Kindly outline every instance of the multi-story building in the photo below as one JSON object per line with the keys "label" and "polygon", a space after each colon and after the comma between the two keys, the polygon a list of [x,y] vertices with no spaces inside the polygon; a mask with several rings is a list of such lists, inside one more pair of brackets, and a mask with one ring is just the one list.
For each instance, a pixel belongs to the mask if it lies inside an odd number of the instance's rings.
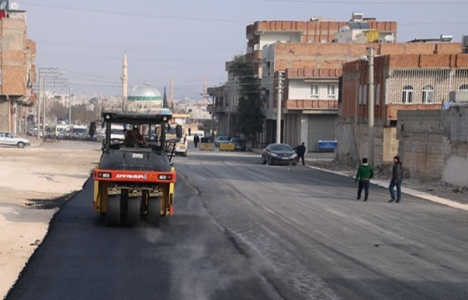
{"label": "multi-story building", "polygon": [[[263,51],[266,46],[278,43],[284,43],[289,46],[302,44],[319,46],[328,43],[337,42],[337,34],[348,32],[353,36],[353,42],[362,42],[355,36],[366,35],[368,41],[374,41],[378,39],[391,43],[396,42],[397,32],[397,23],[393,21],[378,21],[374,18],[364,18],[363,13],[353,13],[350,21],[337,21],[320,17],[314,17],[307,21],[258,21],[246,26],[247,52],[244,57],[248,62],[253,62],[258,78],[263,78],[263,72],[270,70],[268,77],[272,76],[278,69],[269,57],[270,66],[266,67],[269,61],[264,59]],[[229,71],[229,61],[225,65],[228,72],[228,80],[224,89],[225,93],[223,105],[215,108],[215,113],[219,114],[218,122],[222,123],[221,128],[230,129],[225,134],[233,135],[238,100],[240,96],[240,87],[233,75]],[[334,68],[326,64],[319,68],[310,65],[312,60],[311,53],[304,53],[294,56],[295,62],[293,67],[287,64],[283,66],[294,69],[323,69],[327,70],[341,69],[341,64],[333,62]],[[271,137],[275,135],[274,129],[267,132],[267,128],[276,128],[272,125],[271,120],[265,124],[265,131],[258,139],[264,143],[273,141]],[[355,55],[349,55],[345,50],[338,54],[343,56],[341,62],[349,61]],[[272,78],[265,79],[264,87],[267,98],[273,94],[273,90],[265,87]],[[270,102],[265,103],[265,114],[274,115],[271,110],[273,108]],[[289,70],[290,76],[303,76],[294,74],[303,74],[297,71]],[[292,89],[287,94],[297,95],[297,91]],[[291,78],[292,82],[307,78]],[[330,81],[337,86],[337,77]],[[288,47],[286,55],[292,55]],[[321,77],[319,82],[323,83],[324,77]],[[271,71],[272,67],[276,71]],[[309,62],[307,66],[305,61]]]}
{"label": "multi-story building", "polygon": [[1,73],[0,80],[0,130],[10,131],[14,133],[25,133],[26,129],[26,121],[28,114],[26,108],[35,104],[35,97],[32,92],[32,85],[36,79],[34,60],[36,53],[36,47],[35,43],[27,38],[26,12],[22,11],[9,9],[8,1],[4,1],[6,5],[6,10],[0,10],[0,37],[1,41],[0,50],[0,69]]}
{"label": "multi-story building", "polygon": [[[441,110],[458,91],[468,91],[468,54],[461,54],[461,44],[457,43],[441,44],[415,44],[419,48],[413,49],[412,53],[426,53],[424,54],[393,54],[377,56],[374,62],[374,85],[375,89],[374,122],[374,160],[376,165],[391,162],[394,155],[398,153],[397,127],[398,111],[403,110]],[[342,100],[339,104],[339,117],[337,121],[336,134],[338,142],[337,154],[339,158],[350,163],[356,162],[361,158],[368,155],[368,92],[368,62],[363,60],[345,63],[343,73]]]}

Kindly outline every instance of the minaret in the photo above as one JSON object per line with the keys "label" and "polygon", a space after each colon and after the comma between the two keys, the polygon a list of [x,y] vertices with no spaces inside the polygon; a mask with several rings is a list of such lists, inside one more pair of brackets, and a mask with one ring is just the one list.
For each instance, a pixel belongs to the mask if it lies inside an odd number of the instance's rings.
{"label": "minaret", "polygon": [[166,86],[164,86],[163,102],[163,108],[169,108],[167,99],[166,90]]}
{"label": "minaret", "polygon": [[170,108],[172,112],[174,110],[173,93],[174,92],[173,87],[173,79],[171,76],[170,83],[170,97],[169,95],[170,99],[169,98],[170,102]]}
{"label": "minaret", "polygon": [[126,52],[124,54],[122,69],[122,78],[121,76],[122,84],[122,112],[124,112],[128,95],[128,68]]}

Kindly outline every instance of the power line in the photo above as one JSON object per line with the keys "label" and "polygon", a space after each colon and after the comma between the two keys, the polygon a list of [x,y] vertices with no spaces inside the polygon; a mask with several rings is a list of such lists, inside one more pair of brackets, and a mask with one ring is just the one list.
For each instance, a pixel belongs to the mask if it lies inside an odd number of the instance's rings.
{"label": "power line", "polygon": [[197,21],[213,22],[236,23],[244,23],[248,21],[233,20],[225,19],[208,18],[188,17],[171,16],[159,15],[154,15],[138,13],[123,12],[103,10],[99,9],[91,9],[71,7],[54,5],[42,4],[33,3],[29,2],[21,2],[33,6],[52,8],[66,10],[87,12],[108,14],[128,16],[134,17],[138,17],[164,19],[188,20]]}
{"label": "power line", "polygon": [[464,5],[468,4],[466,1],[407,1],[403,2],[387,1],[374,1],[370,2],[366,1],[332,1],[334,0],[326,1],[318,1],[310,0],[312,1],[302,0],[236,0],[245,2],[243,1],[253,2],[251,1],[260,2],[267,2],[290,3],[297,3],[320,4],[350,4],[373,5],[431,5],[436,4],[436,5],[440,4],[444,5],[449,4],[460,4]]}

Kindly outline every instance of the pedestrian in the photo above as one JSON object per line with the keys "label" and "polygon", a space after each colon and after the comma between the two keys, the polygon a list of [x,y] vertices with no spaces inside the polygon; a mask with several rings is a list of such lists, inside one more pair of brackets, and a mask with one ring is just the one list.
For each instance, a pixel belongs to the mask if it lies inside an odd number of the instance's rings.
{"label": "pedestrian", "polygon": [[357,200],[360,200],[363,188],[365,192],[364,201],[368,201],[369,192],[370,178],[371,180],[374,174],[373,168],[372,166],[368,164],[368,159],[363,157],[362,162],[362,163],[359,167],[356,175],[355,182],[356,183],[360,182],[359,183],[357,195]]}
{"label": "pedestrian", "polygon": [[305,161],[304,157],[306,150],[305,143],[303,142],[302,141],[301,145],[296,146],[294,149],[296,152],[298,156],[298,162],[300,158],[302,161],[302,163],[305,167]]}
{"label": "pedestrian", "polygon": [[194,145],[196,149],[198,145],[198,144],[200,141],[198,134],[195,134],[194,137]]}
{"label": "pedestrian", "polygon": [[[392,178],[389,186],[389,190],[391,198],[388,202],[394,202],[399,203],[401,199],[401,188],[403,176],[403,168],[399,156],[396,156],[393,158],[394,164],[392,171]],[[394,190],[395,186],[397,190],[397,195],[395,199],[395,195]]]}

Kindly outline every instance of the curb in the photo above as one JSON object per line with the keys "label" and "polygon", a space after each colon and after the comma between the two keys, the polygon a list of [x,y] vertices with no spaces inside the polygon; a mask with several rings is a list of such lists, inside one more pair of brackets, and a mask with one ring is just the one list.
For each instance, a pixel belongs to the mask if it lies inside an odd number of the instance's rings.
{"label": "curb", "polygon": [[[431,195],[427,193],[415,190],[410,188],[402,187],[402,193],[430,201],[455,208],[464,210],[468,212],[468,206],[454,201],[436,196]],[[318,170],[334,174],[351,178],[354,178],[354,176],[350,176],[341,172],[335,171],[330,170],[312,166],[306,166],[312,169]],[[372,180],[371,184],[381,187],[388,188],[388,182],[381,180]]]}

